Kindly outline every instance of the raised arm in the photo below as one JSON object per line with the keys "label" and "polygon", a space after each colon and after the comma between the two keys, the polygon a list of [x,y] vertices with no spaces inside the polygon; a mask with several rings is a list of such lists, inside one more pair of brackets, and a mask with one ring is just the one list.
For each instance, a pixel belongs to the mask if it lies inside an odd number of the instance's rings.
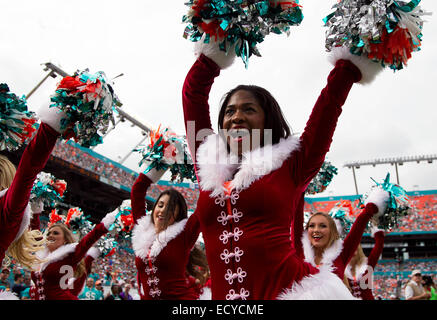
{"label": "raised arm", "polygon": [[7,192],[3,210],[1,214],[4,215],[4,219],[8,224],[8,228],[18,229],[21,223],[25,209],[29,202],[30,195],[33,185],[38,173],[42,171],[46,164],[55,145],[56,141],[60,134],[45,123],[41,123],[39,128],[35,136],[28,145],[23,153],[12,183]]}
{"label": "raised arm", "polygon": [[375,215],[377,216],[383,214],[387,206],[387,202],[389,198],[389,193],[379,188],[375,188],[369,195],[366,200],[365,207],[354,223],[349,233],[346,237],[343,244],[343,249],[340,256],[345,266],[349,263],[361,241],[362,235],[363,234],[367,224],[371,218]]}
{"label": "raised arm", "polygon": [[81,239],[76,247],[72,257],[71,264],[77,264],[80,260],[84,258],[90,248],[98,241],[100,237],[107,233],[111,225],[114,223],[116,215],[118,212],[118,208],[112,212],[107,214],[102,220],[102,221],[95,226],[92,231],[87,234]]}
{"label": "raised arm", "polygon": [[212,127],[210,117],[208,100],[210,91],[215,78],[220,74],[220,68],[214,61],[203,54],[200,55],[189,71],[184,82],[182,93],[182,98],[185,124],[188,146],[189,146],[193,162],[195,162],[196,151],[201,142],[203,137],[197,137],[198,132],[203,129],[208,129],[212,132]]}
{"label": "raised arm", "polygon": [[152,182],[147,176],[142,173],[141,172],[132,187],[131,192],[131,202],[133,219],[135,224],[141,218],[145,215],[146,208],[146,204],[145,199],[148,189],[152,183]]}
{"label": "raised arm", "polygon": [[335,64],[335,66],[328,76],[327,84],[316,101],[303,133],[300,138],[301,148],[295,153],[294,162],[292,175],[295,179],[296,183],[307,186],[320,169],[323,163],[326,154],[329,150],[338,119],[342,111],[342,107],[353,84],[361,79],[361,72],[351,61],[339,59]]}
{"label": "raised arm", "polygon": [[385,237],[384,232],[385,231],[377,229],[379,230],[373,231],[372,232],[373,238],[374,236],[375,242],[374,246],[371,251],[371,252],[368,257],[368,265],[372,267],[374,269],[383,250],[384,244],[384,239]]}

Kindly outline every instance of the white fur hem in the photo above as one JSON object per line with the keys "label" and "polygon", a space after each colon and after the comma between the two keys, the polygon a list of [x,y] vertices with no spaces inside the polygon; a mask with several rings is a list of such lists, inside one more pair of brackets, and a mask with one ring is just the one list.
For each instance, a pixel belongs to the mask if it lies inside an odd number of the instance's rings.
{"label": "white fur hem", "polygon": [[220,50],[218,42],[215,41],[215,38],[211,38],[209,43],[204,43],[205,35],[200,40],[195,43],[194,50],[195,56],[198,57],[203,54],[215,62],[221,69],[225,69],[231,66],[235,59],[236,55],[234,47],[228,48],[227,52]]}
{"label": "white fur hem", "polygon": [[209,287],[205,287],[202,289],[202,293],[199,297],[198,300],[212,300],[212,293],[210,288]]}
{"label": "white fur hem", "polygon": [[350,292],[339,277],[332,273],[329,267],[325,266],[322,266],[319,273],[305,277],[300,281],[293,284],[291,289],[286,289],[278,296],[278,300],[358,300]]}
{"label": "white fur hem", "polygon": [[14,293],[7,291],[0,291],[0,300],[19,300],[19,299]]}
{"label": "white fur hem", "polygon": [[163,175],[165,174],[166,170],[157,170],[154,168],[151,169],[151,170],[144,174],[152,181],[150,182],[155,183],[160,180]]}
{"label": "white fur hem", "polygon": [[37,112],[38,115],[41,121],[47,124],[59,133],[64,133],[62,132],[66,130],[61,130],[61,120],[62,118],[66,118],[66,114],[58,108],[56,107],[51,107],[48,105],[43,105]]}
{"label": "white fur hem", "polygon": [[383,68],[380,64],[371,60],[366,57],[352,54],[347,47],[334,47],[328,57],[329,62],[335,65],[338,60],[342,59],[351,61],[360,70],[362,77],[358,83],[365,85],[369,84],[374,81],[377,75],[380,74]]}

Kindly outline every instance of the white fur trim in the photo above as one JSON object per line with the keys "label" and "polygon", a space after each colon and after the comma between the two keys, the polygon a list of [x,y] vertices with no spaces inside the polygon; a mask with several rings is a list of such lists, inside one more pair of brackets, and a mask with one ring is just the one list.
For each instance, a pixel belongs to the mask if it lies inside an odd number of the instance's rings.
{"label": "white fur trim", "polygon": [[[322,259],[319,265],[326,266],[331,266],[334,260],[339,256],[343,249],[343,240],[339,239],[334,241],[332,245],[324,251]],[[302,243],[305,257],[305,261],[315,266],[316,266],[313,246],[312,246],[308,237],[307,231],[304,231],[302,238]]]}
{"label": "white fur trim", "polygon": [[291,289],[286,289],[278,296],[278,300],[358,300],[350,292],[339,277],[332,272],[330,267],[326,266],[319,267],[320,272],[316,274],[305,277],[300,281],[293,284]]}
{"label": "white fur trim", "polygon": [[138,220],[132,231],[132,247],[135,253],[135,255],[143,259],[147,259],[148,251],[153,242],[156,238],[156,233],[150,216],[145,216]]}
{"label": "white fur trim", "polygon": [[381,188],[379,187],[374,187],[365,200],[365,206],[369,203],[373,203],[378,207],[378,211],[375,215],[379,216],[383,214],[387,207],[387,203],[389,198],[389,193]]}
{"label": "white fur trim", "polygon": [[87,256],[91,256],[94,260],[98,258],[100,255],[100,251],[99,249],[95,247],[91,247],[87,252]]}
{"label": "white fur trim", "polygon": [[44,205],[43,201],[39,200],[35,200],[37,201],[31,201],[30,203],[31,209],[33,214],[40,214],[44,209]]}
{"label": "white fur trim", "polygon": [[157,257],[161,251],[165,248],[169,241],[170,241],[179,235],[184,229],[188,218],[184,219],[169,226],[166,230],[162,231],[157,235],[150,216],[145,216],[137,221],[137,223],[133,229],[132,234],[132,246],[136,256],[146,260],[150,249],[150,257]]}
{"label": "white fur trim", "polygon": [[0,291],[0,300],[20,300],[13,292],[7,291]]}
{"label": "white fur trim", "polygon": [[202,290],[202,292],[198,299],[199,300],[212,300],[212,293],[210,288],[208,287],[204,287]]}
{"label": "white fur trim", "polygon": [[194,53],[197,58],[202,54],[203,54],[215,62],[221,69],[225,69],[232,65],[235,59],[236,55],[234,46],[230,47],[227,52],[220,50],[219,45],[213,38],[210,39],[210,43],[204,43],[205,35],[199,40],[195,44],[194,49]]}
{"label": "white fur trim", "polygon": [[109,230],[110,226],[115,222],[115,218],[120,209],[116,208],[115,210],[110,213],[107,214],[101,221],[101,223],[103,223],[106,229]]}
{"label": "white fur trim", "polygon": [[[363,276],[367,269],[368,265],[368,261],[367,256],[362,262],[361,264],[355,266],[355,277],[358,281]],[[345,274],[347,278],[353,280],[354,278],[351,272],[351,264],[349,263],[346,268],[345,270]]]}
{"label": "white fur trim", "polygon": [[66,114],[58,108],[56,107],[50,107],[50,106],[46,104],[40,108],[37,112],[39,118],[40,118],[41,122],[48,124],[51,128],[55,130],[59,133],[64,133],[62,132],[66,130],[61,130],[61,123],[60,123],[62,118],[66,118]]}
{"label": "white fur trim", "polygon": [[232,174],[238,169],[231,183],[231,187],[240,191],[249,187],[255,181],[275,170],[281,167],[284,161],[290,157],[291,153],[300,147],[300,142],[298,138],[293,135],[286,139],[281,139],[280,142],[274,145],[267,145],[261,148],[257,148],[243,154],[241,164],[238,163],[238,157],[232,153],[228,154],[225,141],[217,134],[207,136],[203,143],[199,146],[197,154],[198,168],[199,166],[198,174],[200,182],[200,186],[202,190],[212,191],[211,197],[219,196],[224,190],[223,183],[232,178]]}
{"label": "white fur trim", "polygon": [[351,61],[360,70],[362,77],[358,83],[365,85],[370,84],[376,77],[384,68],[378,63],[371,60],[366,57],[352,54],[347,47],[334,47],[328,56],[329,62],[335,65],[338,60],[342,59]]}
{"label": "white fur trim", "polygon": [[49,252],[48,247],[43,250],[39,251],[36,253],[39,258],[45,261],[40,265],[39,270],[41,272],[50,264],[57,261],[61,260],[71,253],[74,252],[76,247],[78,243],[71,243],[69,244],[63,245],[61,246],[57,249],[52,252]]}
{"label": "white fur trim", "polygon": [[385,231],[372,224],[370,229],[371,233],[371,237],[374,238],[376,233],[381,232],[383,232],[385,235]]}
{"label": "white fur trim", "polygon": [[154,168],[152,169],[146,173],[144,174],[153,182],[151,183],[155,183],[160,180],[161,177],[165,174],[166,170],[157,170]]}
{"label": "white fur trim", "polygon": [[[32,218],[32,213],[31,208],[29,204],[28,203],[24,211],[23,217],[21,221],[20,227],[13,241],[13,242],[20,238],[27,229],[29,228],[30,222]],[[1,199],[5,195],[8,190],[9,189],[5,189],[1,191],[0,192],[0,197]]]}
{"label": "white fur trim", "polygon": [[166,230],[160,232],[157,236],[156,240],[153,242],[150,253],[151,257],[157,257],[161,251],[165,248],[169,241],[173,240],[176,237],[182,232],[185,227],[186,223],[188,219],[186,218],[169,226]]}

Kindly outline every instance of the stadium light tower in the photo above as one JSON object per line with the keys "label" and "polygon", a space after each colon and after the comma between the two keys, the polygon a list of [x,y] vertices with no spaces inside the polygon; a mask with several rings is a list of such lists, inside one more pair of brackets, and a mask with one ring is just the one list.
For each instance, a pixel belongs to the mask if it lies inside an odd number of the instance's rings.
{"label": "stadium light tower", "polygon": [[[139,127],[142,131],[143,136],[147,135],[151,130],[150,128],[135,118],[119,108],[118,106],[115,106],[115,109],[119,115],[119,119],[114,124],[105,134],[103,138],[107,136],[109,132],[111,132],[120,121],[123,122],[127,120],[131,122],[133,126]],[[26,95],[26,99],[28,99],[46,80],[50,77],[56,78],[57,74],[63,77],[70,76],[69,74],[60,68],[53,64],[49,62],[43,63],[44,67],[43,71],[51,71]],[[131,151],[123,157],[122,162],[123,162],[131,155],[133,151]],[[147,138],[143,137],[139,143],[138,143],[134,149],[138,147],[138,146]],[[113,79],[120,77],[124,74],[120,74]],[[94,147],[90,148],[94,150]]]}
{"label": "stadium light tower", "polygon": [[395,166],[396,176],[398,186],[400,182],[398,170],[398,166],[402,165],[406,162],[415,162],[419,163],[422,161],[426,161],[427,163],[431,163],[435,160],[437,160],[437,154],[433,155],[408,156],[403,157],[385,158],[370,160],[350,162],[345,163],[343,167],[351,168],[353,173],[354,181],[357,195],[359,194],[356,180],[355,169],[359,169],[362,166],[371,165],[374,167],[380,164],[390,164]]}

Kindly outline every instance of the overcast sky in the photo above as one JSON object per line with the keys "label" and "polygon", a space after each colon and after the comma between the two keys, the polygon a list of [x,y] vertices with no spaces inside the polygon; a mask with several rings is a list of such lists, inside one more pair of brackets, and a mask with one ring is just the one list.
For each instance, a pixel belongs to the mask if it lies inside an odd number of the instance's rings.
{"label": "overcast sky", "polygon": [[[52,0],[15,0],[2,2],[0,25],[0,82],[6,82],[14,93],[20,95],[27,94],[46,74],[40,63],[51,62],[70,73],[87,68],[92,72],[103,70],[110,79],[124,72],[124,77],[116,78],[114,88],[123,105],[122,109],[150,127],[156,127],[160,124],[170,126],[177,134],[185,134],[181,101],[181,89],[186,74],[194,61],[193,43],[182,37],[185,26],[181,21],[187,10],[183,0],[162,1],[138,0],[117,1],[113,0],[72,1]],[[322,196],[355,194],[352,171],[343,167],[345,162],[390,157],[437,154],[437,109],[435,99],[436,91],[437,23],[435,15],[425,17],[422,51],[413,54],[407,69],[394,73],[388,69],[369,86],[354,85],[343,109],[327,159],[339,169],[339,173]],[[240,59],[222,73],[213,86],[210,98],[213,125],[216,129],[219,100],[225,92],[239,84],[255,84],[266,88],[275,96],[295,133],[301,133],[332,66],[327,61],[324,46],[325,29],[322,20],[331,10],[334,0],[308,1],[302,0],[304,19],[300,26],[292,28],[290,37],[283,35],[270,35],[258,47],[263,57],[252,57],[247,71]],[[126,122],[118,125],[95,150],[107,157],[117,161],[124,157],[142,138],[141,131]],[[407,163],[399,167],[400,183],[408,190],[437,189],[437,163]],[[357,172],[359,193],[365,192],[372,184],[370,177],[381,180],[389,171],[395,179],[394,167],[386,164],[375,167],[361,167]],[[49,79],[28,99],[29,109],[36,110],[48,101],[60,78]],[[135,154],[123,164],[138,172],[139,156]],[[424,1],[420,5],[428,11],[437,12],[437,1]]]}

